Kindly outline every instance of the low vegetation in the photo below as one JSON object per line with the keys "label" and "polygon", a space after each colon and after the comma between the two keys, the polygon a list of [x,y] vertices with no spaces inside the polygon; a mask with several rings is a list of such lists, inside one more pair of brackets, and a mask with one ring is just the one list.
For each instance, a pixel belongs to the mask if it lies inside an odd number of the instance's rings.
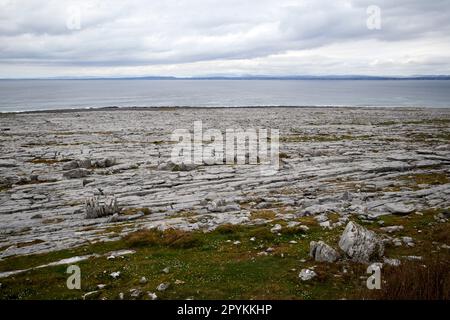
{"label": "low vegetation", "polygon": [[[86,292],[97,291],[94,299],[118,299],[120,293],[124,293],[126,299],[136,299],[130,296],[130,289],[140,289],[143,294],[137,299],[149,299],[145,292],[156,292],[159,299],[381,299],[448,299],[449,256],[448,249],[439,249],[441,245],[449,242],[449,223],[436,223],[434,217],[440,210],[432,209],[407,216],[383,216],[384,226],[403,225],[404,229],[392,236],[412,236],[416,245],[412,248],[405,246],[386,246],[386,256],[401,259],[401,267],[384,266],[382,270],[382,290],[370,290],[366,288],[367,265],[352,263],[346,260],[330,263],[313,261],[309,256],[309,242],[321,240],[336,246],[344,226],[330,230],[320,228],[313,217],[297,218],[300,223],[309,227],[307,231],[297,227],[287,227],[286,221],[276,220],[269,223],[251,226],[235,225],[223,225],[211,232],[196,231],[192,232],[169,229],[164,231],[143,229],[129,234],[118,241],[96,243],[72,249],[36,255],[13,257],[0,261],[0,272],[29,268],[71,257],[95,253],[99,256],[77,263],[82,271],[82,290],[70,290],[66,288],[67,265],[47,267],[33,270],[1,279],[0,299],[81,299]],[[314,268],[317,277],[309,281],[302,281],[297,277],[302,268]],[[108,252],[121,249],[134,249],[136,253],[113,259],[107,259]],[[379,233],[381,225],[357,219],[360,224]],[[168,282],[172,285],[164,292],[156,291],[156,287],[163,282]],[[409,261],[403,258],[410,255],[423,256],[421,261]],[[278,234],[270,231],[276,223],[284,226]],[[116,280],[110,274],[117,271],[121,274]],[[147,282],[140,284],[141,277],[146,277]],[[107,285],[102,289],[97,289],[99,284]],[[330,215],[330,219],[334,220],[338,215]],[[171,271],[163,272],[167,267]]]}

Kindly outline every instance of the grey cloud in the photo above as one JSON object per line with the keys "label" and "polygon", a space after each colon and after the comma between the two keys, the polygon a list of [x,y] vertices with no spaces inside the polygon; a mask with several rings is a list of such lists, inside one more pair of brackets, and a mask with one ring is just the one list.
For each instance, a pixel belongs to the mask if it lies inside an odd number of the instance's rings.
{"label": "grey cloud", "polygon": [[[355,44],[367,41],[378,41],[382,60],[389,61],[388,49],[403,41],[410,42],[409,48],[414,48],[424,42],[449,43],[450,21],[447,17],[450,7],[450,1],[399,0],[395,1],[347,0],[328,1],[322,0],[292,1],[265,0],[245,1],[194,0],[188,1],[165,0],[157,1],[108,1],[104,0],[84,1],[0,0],[0,64],[16,64],[60,66],[112,67],[179,65],[174,69],[181,70],[184,64],[214,61],[233,61],[263,59],[273,62],[273,56],[293,51],[304,51],[322,49],[321,55],[331,63],[352,65],[351,56],[345,62],[329,57],[331,45],[343,44],[353,48],[359,48]],[[370,5],[378,5],[382,11],[382,29],[373,31],[366,28],[366,8]],[[71,30],[67,28],[68,10],[73,5],[81,10],[81,30]],[[435,57],[420,57],[416,60],[428,65]],[[439,53],[447,58],[450,54],[446,51]],[[319,71],[324,65],[316,63]]]}

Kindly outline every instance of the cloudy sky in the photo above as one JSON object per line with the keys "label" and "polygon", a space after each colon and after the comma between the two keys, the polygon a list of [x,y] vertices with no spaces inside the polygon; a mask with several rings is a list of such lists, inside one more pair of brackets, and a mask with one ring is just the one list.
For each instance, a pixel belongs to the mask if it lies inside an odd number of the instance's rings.
{"label": "cloudy sky", "polygon": [[41,0],[0,0],[0,77],[95,76],[130,76],[153,75],[188,76],[221,75],[353,75],[386,75],[450,74],[450,1],[446,0],[261,0],[152,0],[148,1],[98,0],[87,1]]}

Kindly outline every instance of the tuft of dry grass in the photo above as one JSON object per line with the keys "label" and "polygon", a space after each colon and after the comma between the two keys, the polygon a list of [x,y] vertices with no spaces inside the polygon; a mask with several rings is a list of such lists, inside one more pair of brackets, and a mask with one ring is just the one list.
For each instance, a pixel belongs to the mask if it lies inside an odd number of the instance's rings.
{"label": "tuft of dry grass", "polygon": [[20,248],[29,246],[45,242],[45,241],[40,239],[36,239],[28,242],[24,242],[16,244],[17,248]]}
{"label": "tuft of dry grass", "polygon": [[416,184],[420,184],[439,185],[446,184],[450,182],[449,178],[445,172],[433,172],[431,173],[419,173],[411,175],[404,176],[403,179],[412,181]]}
{"label": "tuft of dry grass", "polygon": [[30,163],[39,164],[44,164],[51,165],[57,163],[61,163],[71,161],[71,159],[52,159],[40,158],[36,158],[29,161]]}
{"label": "tuft of dry grass", "polygon": [[141,208],[127,208],[122,210],[121,213],[123,215],[133,215],[138,213],[139,212],[145,213],[143,214],[145,215],[149,215],[151,214],[151,210],[148,208],[143,207]]}
{"label": "tuft of dry grass", "polygon": [[225,224],[217,227],[214,231],[219,234],[225,235],[229,234],[233,234],[239,231],[240,227],[237,225],[229,224]]}
{"label": "tuft of dry grass", "polygon": [[289,159],[290,157],[288,154],[284,152],[280,152],[279,155],[279,159]]}
{"label": "tuft of dry grass", "polygon": [[390,300],[450,300],[450,260],[448,254],[438,254],[423,261],[404,261],[399,267],[384,267],[382,271],[382,284],[380,290],[365,290],[360,293],[361,297],[365,299]]}
{"label": "tuft of dry grass", "polygon": [[271,220],[275,219],[276,215],[276,214],[273,210],[261,209],[259,210],[253,211],[251,214],[251,219],[260,219]]}
{"label": "tuft of dry grass", "polygon": [[149,230],[143,229],[129,234],[124,237],[125,242],[131,247],[154,246],[166,246],[174,248],[191,248],[200,246],[202,242],[201,238],[196,233],[188,232],[180,230],[172,229],[168,229],[163,231],[155,230],[156,229]]}

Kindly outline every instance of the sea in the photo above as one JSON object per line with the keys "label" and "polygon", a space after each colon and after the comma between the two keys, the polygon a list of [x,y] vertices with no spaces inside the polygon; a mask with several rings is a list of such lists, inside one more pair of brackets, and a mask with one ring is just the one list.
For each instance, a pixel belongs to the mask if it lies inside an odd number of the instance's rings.
{"label": "sea", "polygon": [[46,110],[115,107],[244,107],[267,106],[305,106],[312,107],[331,106],[354,107],[407,107],[450,108],[450,80],[303,80],[221,80],[215,79],[203,80],[171,80],[113,79],[96,80],[0,80],[0,112],[16,112]]}

